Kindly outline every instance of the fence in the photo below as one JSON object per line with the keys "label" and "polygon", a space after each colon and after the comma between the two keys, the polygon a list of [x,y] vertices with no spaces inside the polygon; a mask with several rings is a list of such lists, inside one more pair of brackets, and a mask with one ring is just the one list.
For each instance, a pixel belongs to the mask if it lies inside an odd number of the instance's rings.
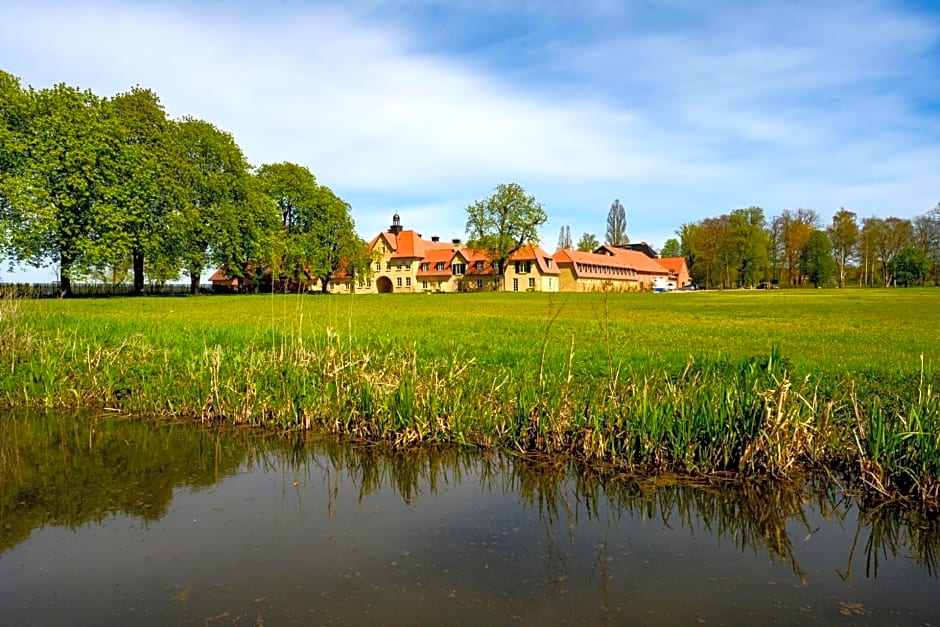
{"label": "fence", "polygon": [[[56,298],[60,296],[60,285],[57,281],[52,283],[0,283],[0,297],[51,298]],[[90,283],[72,283],[72,296],[88,298],[134,295],[133,285],[126,283],[117,285]],[[165,284],[163,285],[146,285],[143,292],[145,295],[162,296],[186,296],[190,294],[190,284]],[[204,294],[221,293],[214,289],[213,284],[200,284],[200,293]]]}

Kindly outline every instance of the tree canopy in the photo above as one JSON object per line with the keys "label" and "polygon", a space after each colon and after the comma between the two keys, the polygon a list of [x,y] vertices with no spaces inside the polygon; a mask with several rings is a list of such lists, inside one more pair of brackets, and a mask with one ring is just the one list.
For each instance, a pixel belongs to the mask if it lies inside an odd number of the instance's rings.
{"label": "tree canopy", "polygon": [[14,142],[8,139],[5,143],[14,148],[13,167],[4,175],[3,192],[6,207],[3,215],[7,254],[14,260],[38,267],[50,262],[58,264],[62,296],[71,294],[71,279],[94,267],[115,263],[127,246],[129,227],[128,213],[124,211],[130,162],[124,150],[123,130],[110,103],[90,92],[60,84],[48,89],[26,92],[23,118],[26,122]]}
{"label": "tree canopy", "polygon": [[922,249],[910,245],[903,248],[890,262],[890,271],[894,278],[896,284],[905,287],[923,284],[931,268],[931,261]]}
{"label": "tree canopy", "polygon": [[615,199],[611,205],[608,213],[605,240],[608,245],[619,247],[626,246],[629,242],[629,238],[627,235],[627,223],[626,212],[619,199]]}
{"label": "tree canopy", "polygon": [[668,238],[664,244],[660,252],[660,256],[664,258],[678,257],[681,256],[681,249],[679,241],[674,238]]}
{"label": "tree canopy", "polygon": [[598,248],[600,244],[595,235],[590,233],[583,233],[577,244],[577,250],[583,252],[592,252]]}
{"label": "tree canopy", "polygon": [[500,278],[504,275],[507,263],[512,253],[525,243],[539,243],[538,228],[547,221],[547,215],[542,206],[533,196],[526,195],[525,190],[517,183],[500,183],[492,195],[482,200],[478,200],[467,207],[466,231],[468,236],[468,246],[484,251],[495,263]]}
{"label": "tree canopy", "polygon": [[841,208],[834,216],[831,224],[827,230],[838,267],[839,288],[845,286],[846,265],[849,259],[854,255],[858,241],[859,231],[856,219],[856,214],[845,209]]}
{"label": "tree canopy", "polygon": [[835,277],[837,269],[832,253],[832,247],[828,235],[822,231],[817,229],[810,232],[800,252],[798,265],[801,273],[805,277],[817,287],[829,282]]}
{"label": "tree canopy", "polygon": [[557,245],[556,250],[569,249],[573,247],[573,244],[571,239],[570,226],[566,225],[561,227],[561,228]]}

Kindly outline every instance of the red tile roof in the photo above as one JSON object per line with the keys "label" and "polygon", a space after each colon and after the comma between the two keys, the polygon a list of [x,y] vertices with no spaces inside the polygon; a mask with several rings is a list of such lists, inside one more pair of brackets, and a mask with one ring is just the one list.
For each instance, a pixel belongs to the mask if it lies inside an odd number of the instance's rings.
{"label": "red tile roof", "polygon": [[[463,250],[454,251],[450,246],[448,248],[428,250],[425,255],[420,261],[417,273],[417,277],[448,277],[452,275],[452,266],[455,260],[459,263],[467,263],[467,257]],[[444,264],[442,270],[436,269],[439,262]],[[421,268],[424,264],[428,264],[428,270],[422,270]]]}
{"label": "red tile roof", "polygon": [[574,272],[580,278],[609,278],[613,275],[628,278],[640,275],[653,275],[666,276],[669,272],[654,260],[641,253],[635,251],[623,250],[623,254],[609,255],[584,252],[568,249],[564,249],[555,253],[555,259],[558,265],[571,264]]}
{"label": "red tile roof", "polygon": [[597,250],[604,250],[609,252],[609,255],[599,254],[600,257],[610,256],[627,261],[633,268],[640,272],[655,274],[663,274],[664,267],[659,263],[660,259],[654,259],[641,252],[607,245],[603,245]]}
{"label": "red tile roof", "polygon": [[687,271],[686,263],[684,257],[671,257],[669,258],[660,258],[656,260],[661,265],[672,273],[677,275],[681,274],[683,270]]}
{"label": "red tile roof", "polygon": [[[467,275],[478,276],[495,276],[497,273],[490,258],[486,255],[485,251],[463,248],[464,252],[467,256]],[[477,262],[482,262],[482,269],[477,269]]]}
{"label": "red tile roof", "polygon": [[542,274],[548,274],[557,275],[559,273],[552,260],[552,256],[548,254],[545,250],[538,246],[530,243],[524,245],[519,248],[511,255],[509,260],[512,262],[518,261],[535,260]]}

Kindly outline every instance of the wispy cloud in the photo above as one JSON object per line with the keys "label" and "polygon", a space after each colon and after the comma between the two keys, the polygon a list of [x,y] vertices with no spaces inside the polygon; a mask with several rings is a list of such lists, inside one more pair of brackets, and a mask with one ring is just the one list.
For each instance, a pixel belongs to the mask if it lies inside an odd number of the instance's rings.
{"label": "wispy cloud", "polygon": [[680,224],[747,204],[761,204],[769,214],[794,206],[816,207],[826,218],[843,204],[862,214],[916,215],[930,208],[938,199],[936,165],[940,162],[939,13],[890,1],[774,2],[593,2],[584,7],[561,3],[487,1],[473,4],[415,0],[410,2],[286,3],[265,10],[225,4],[201,5],[109,2],[80,7],[65,3],[7,4],[0,32],[0,55],[7,70],[40,87],[63,80],[109,96],[138,83],[157,90],[171,114],[201,117],[231,131],[254,163],[290,160],[308,165],[320,179],[352,203],[359,228],[366,237],[385,226],[396,209],[410,226],[446,237],[462,235],[464,207],[503,181],[517,180],[546,205],[552,222],[543,234],[550,247],[560,224],[602,235],[609,203],[618,196],[628,209],[631,236],[661,244]]}

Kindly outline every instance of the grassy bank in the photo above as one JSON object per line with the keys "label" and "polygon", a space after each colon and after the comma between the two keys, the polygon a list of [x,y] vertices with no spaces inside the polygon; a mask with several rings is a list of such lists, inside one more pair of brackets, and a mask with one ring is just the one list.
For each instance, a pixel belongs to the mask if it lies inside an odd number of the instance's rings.
{"label": "grassy bank", "polygon": [[802,291],[616,295],[481,294],[426,296],[332,297],[279,296],[75,301],[6,301],[0,315],[0,396],[8,405],[103,406],[130,413],[315,429],[404,446],[430,441],[505,448],[529,454],[566,454],[589,464],[625,470],[747,477],[782,477],[819,465],[845,474],[876,497],[940,501],[940,402],[936,393],[940,290]]}

